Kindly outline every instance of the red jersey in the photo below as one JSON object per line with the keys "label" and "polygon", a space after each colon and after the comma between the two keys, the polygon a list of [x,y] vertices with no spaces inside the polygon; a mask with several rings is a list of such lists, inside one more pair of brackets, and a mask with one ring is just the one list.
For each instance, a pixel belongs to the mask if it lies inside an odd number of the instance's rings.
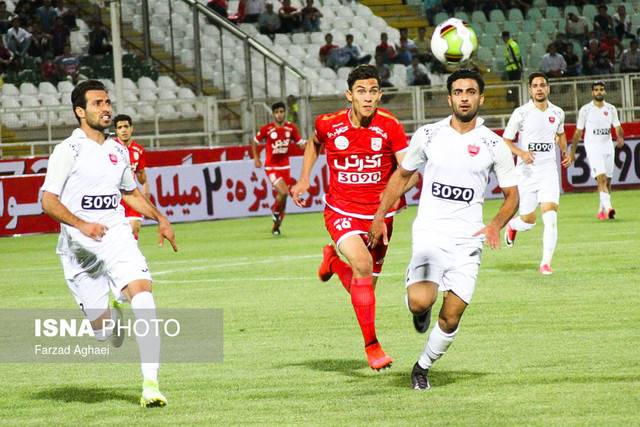
{"label": "red jersey", "polygon": [[[131,140],[127,148],[128,148],[131,169],[133,173],[135,178],[137,172],[145,168],[146,168],[146,160],[145,151],[144,147],[133,140]],[[126,146],[123,142],[116,138],[117,141]]]}
{"label": "red jersey", "polygon": [[378,108],[369,126],[357,128],[352,125],[349,117],[350,109],[330,114],[320,115],[315,121],[315,133],[319,142],[325,145],[326,157],[330,175],[329,191],[325,196],[326,205],[335,211],[359,218],[369,219],[373,217],[379,205],[381,195],[390,177],[397,167],[396,154],[408,148],[407,139],[402,125],[389,111]]}
{"label": "red jersey", "polygon": [[282,126],[277,126],[275,122],[270,123],[264,126],[259,130],[254,139],[256,143],[261,143],[261,141],[266,140],[266,153],[265,170],[281,170],[290,168],[289,155],[290,157],[289,148],[290,144],[295,143],[301,143],[302,139],[295,124],[285,121]]}

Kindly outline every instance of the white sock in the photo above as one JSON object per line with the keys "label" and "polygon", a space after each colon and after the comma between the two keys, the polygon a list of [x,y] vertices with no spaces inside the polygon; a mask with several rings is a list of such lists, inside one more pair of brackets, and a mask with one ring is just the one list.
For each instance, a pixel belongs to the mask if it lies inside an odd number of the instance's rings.
{"label": "white sock", "polygon": [[527,231],[534,227],[535,223],[532,224],[524,222],[520,216],[518,216],[513,218],[509,221],[509,225],[513,230],[518,231]]}
{"label": "white sock", "polygon": [[541,264],[551,264],[552,257],[557,243],[557,212],[553,211],[548,211],[542,214],[543,224],[544,222],[543,241],[543,254]]}
{"label": "white sock", "polygon": [[[112,326],[107,323],[107,326],[97,330],[93,330],[94,336],[97,340],[101,342],[105,341],[110,338],[113,334],[115,324],[118,318],[118,314],[116,310],[110,309],[111,317],[113,321]],[[103,324],[104,327],[104,321]]]}
{"label": "white sock", "polygon": [[142,335],[147,329],[141,321],[137,330],[142,334],[140,335],[136,334],[136,339],[138,344],[141,360],[141,369],[144,380],[149,380],[157,382],[160,356],[160,336],[155,334],[155,324],[150,321],[156,318],[156,313],[154,300],[151,292],[140,292],[131,299],[131,307],[137,320],[144,320],[149,327],[149,334]]}
{"label": "white sock", "polygon": [[449,334],[442,331],[439,326],[438,322],[437,320],[428,338],[425,348],[418,361],[418,364],[424,369],[430,369],[433,363],[441,357],[443,356],[453,341],[459,328]]}
{"label": "white sock", "polygon": [[612,208],[611,201],[611,197],[609,193],[605,192],[601,192],[599,193],[600,197],[600,203],[603,208],[604,208],[605,212]]}

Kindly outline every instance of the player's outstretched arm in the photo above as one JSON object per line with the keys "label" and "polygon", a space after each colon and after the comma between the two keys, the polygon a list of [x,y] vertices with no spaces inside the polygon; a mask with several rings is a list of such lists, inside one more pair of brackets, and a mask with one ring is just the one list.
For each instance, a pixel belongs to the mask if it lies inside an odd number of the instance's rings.
{"label": "player's outstretched arm", "polygon": [[308,191],[310,184],[310,175],[314,165],[319,155],[321,145],[315,135],[313,135],[305,146],[302,170],[299,178],[296,183],[291,189],[292,198],[295,204],[303,208],[304,203],[301,197]]}
{"label": "player's outstretched arm", "polygon": [[257,148],[257,144],[255,140],[253,138],[250,142],[250,144],[251,148],[255,166],[256,168],[260,168],[262,167],[262,163],[259,156]]}
{"label": "player's outstretched arm", "polygon": [[486,243],[493,249],[498,249],[500,246],[500,231],[515,214],[517,210],[519,202],[519,195],[517,186],[501,188],[505,199],[498,212],[489,224],[474,234],[474,236],[485,235]]}
{"label": "player's outstretched arm", "polygon": [[41,203],[44,212],[52,218],[57,221],[76,228],[85,235],[99,242],[108,229],[105,225],[97,223],[89,223],[84,221],[76,216],[61,203],[58,195],[44,190]]}
{"label": "player's outstretched arm", "polygon": [[576,128],[572,138],[571,146],[569,154],[572,162],[575,158],[575,155],[579,141],[581,140],[584,129],[582,129]]}
{"label": "player's outstretched arm", "polygon": [[392,175],[384,190],[380,204],[374,216],[368,235],[368,244],[370,248],[374,248],[378,244],[381,238],[384,245],[388,245],[388,239],[386,225],[384,221],[385,215],[404,193],[407,186],[411,179],[415,174],[416,170],[407,170],[399,166]]}
{"label": "player's outstretched arm", "polygon": [[158,221],[159,242],[159,246],[162,246],[165,238],[169,241],[175,253],[178,250],[175,238],[175,234],[168,220],[137,188],[129,192],[123,191],[123,199],[128,205],[148,218]]}
{"label": "player's outstretched arm", "polygon": [[615,128],[617,137],[616,140],[616,147],[621,148],[624,144],[624,131],[622,127],[623,126],[616,126]]}
{"label": "player's outstretched arm", "polygon": [[568,150],[568,144],[566,134],[562,133],[563,134],[557,134],[557,143],[560,147],[562,160],[561,163],[564,168],[568,167],[572,164],[573,160],[571,156],[570,150]]}
{"label": "player's outstretched arm", "polygon": [[527,164],[532,164],[535,156],[532,152],[523,150],[516,146],[513,140],[507,138],[503,138],[508,147],[512,153],[512,154],[517,156],[521,158]]}

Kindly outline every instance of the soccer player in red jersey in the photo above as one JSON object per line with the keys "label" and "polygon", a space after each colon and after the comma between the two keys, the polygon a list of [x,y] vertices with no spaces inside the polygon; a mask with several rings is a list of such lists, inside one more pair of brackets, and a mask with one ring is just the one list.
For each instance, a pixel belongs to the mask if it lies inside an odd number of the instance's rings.
{"label": "soccer player in red jersey", "polygon": [[[302,205],[302,196],[308,190],[311,170],[318,157],[321,146],[324,145],[330,176],[330,184],[325,199],[325,225],[333,241],[347,260],[348,264],[341,260],[333,246],[329,244],[323,248],[323,260],[318,271],[321,281],[327,281],[335,272],[351,297],[351,301],[364,338],[365,349],[370,367],[376,370],[389,367],[394,360],[383,351],[377,338],[375,328],[375,297],[374,288],[386,254],[387,246],[381,245],[370,251],[367,246],[367,233],[380,201],[380,197],[390,177],[403,157],[408,145],[402,124],[389,112],[376,107],[381,98],[380,81],[375,66],[361,65],[352,70],[348,77],[348,89],[345,94],[352,107],[330,114],[320,115],[315,122],[315,134],[305,148],[303,167],[300,178],[292,188],[292,196],[295,204]],[[403,204],[404,200],[387,214],[386,221],[388,229],[392,229],[393,216]],[[417,179],[409,183],[407,188],[415,184]]]}
{"label": "soccer player in red jersey", "polygon": [[277,102],[272,105],[272,112],[274,121],[263,126],[251,142],[253,156],[256,168],[261,168],[262,164],[258,152],[257,145],[266,139],[266,148],[265,171],[276,193],[275,203],[272,207],[273,221],[272,234],[276,236],[280,235],[280,227],[285,215],[286,203],[289,192],[289,188],[293,182],[290,175],[290,144],[295,143],[303,146],[305,142],[301,137],[297,127],[294,123],[286,121],[286,108],[284,102]]}
{"label": "soccer player in red jersey", "polygon": [[[133,131],[133,126],[131,117],[127,115],[121,114],[115,117],[113,121],[115,127],[116,139],[128,149],[131,169],[138,182],[143,185],[143,193],[149,200],[151,195],[145,170],[146,166],[146,159],[144,147],[136,142],[132,137]],[[123,200],[121,202],[125,209],[125,216],[129,221],[135,239],[138,240],[139,231],[141,227],[141,223],[143,219],[143,215],[129,206]]]}

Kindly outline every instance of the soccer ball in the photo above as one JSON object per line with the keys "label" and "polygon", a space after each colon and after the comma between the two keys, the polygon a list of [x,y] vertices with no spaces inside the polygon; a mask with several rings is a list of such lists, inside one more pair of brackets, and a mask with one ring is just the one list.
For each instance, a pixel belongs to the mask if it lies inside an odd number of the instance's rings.
{"label": "soccer ball", "polygon": [[448,66],[456,66],[462,62],[467,61],[476,50],[478,46],[477,36],[471,26],[466,22],[456,18],[450,18],[436,27],[431,38],[431,49],[434,55],[439,61]]}

